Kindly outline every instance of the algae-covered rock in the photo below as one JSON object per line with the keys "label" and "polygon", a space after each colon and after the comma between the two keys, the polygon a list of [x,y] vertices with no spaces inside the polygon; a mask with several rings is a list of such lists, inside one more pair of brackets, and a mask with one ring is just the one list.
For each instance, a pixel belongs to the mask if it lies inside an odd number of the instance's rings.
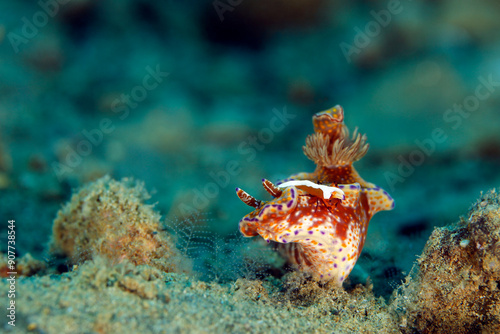
{"label": "algae-covered rock", "polygon": [[500,196],[493,190],[482,197],[471,209],[467,219],[463,219],[455,225],[435,229],[429,240],[415,268],[418,272],[403,285],[395,296],[392,306],[401,316],[402,327],[408,325],[408,333],[412,333],[416,330],[425,333],[487,333],[500,332]]}
{"label": "algae-covered rock", "polygon": [[147,264],[166,272],[182,271],[186,266],[180,267],[181,259],[171,237],[164,231],[160,221],[160,214],[153,210],[153,206],[143,202],[151,197],[144,189],[142,183],[133,181],[126,178],[119,182],[106,176],[79,190],[59,212],[53,226],[53,235],[50,249],[53,253],[66,255],[75,264],[79,264],[98,255],[108,258],[117,263],[125,259],[136,265]]}

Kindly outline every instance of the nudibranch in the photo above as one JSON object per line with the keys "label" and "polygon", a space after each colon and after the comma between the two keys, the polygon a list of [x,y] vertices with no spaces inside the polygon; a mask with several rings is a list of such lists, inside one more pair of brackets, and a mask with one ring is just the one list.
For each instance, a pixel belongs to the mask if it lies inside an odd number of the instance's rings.
{"label": "nudibranch", "polygon": [[365,135],[361,135],[355,130],[353,136],[349,136],[349,131],[344,124],[344,113],[342,107],[338,105],[330,109],[313,115],[314,134],[307,137],[303,151],[317,166],[314,172],[296,174],[275,184],[266,179],[262,180],[263,188],[274,198],[269,201],[260,201],[239,188],[235,189],[240,200],[256,209],[241,219],[239,226],[241,233],[247,237],[260,236],[269,242],[273,241],[282,244],[281,249],[290,262],[302,270],[311,274],[314,279],[321,281],[333,281],[337,286],[341,286],[358,259],[364,244],[370,219],[377,211],[394,209],[394,201],[386,191],[371,183],[364,181],[351,164],[363,157],[369,149]]}

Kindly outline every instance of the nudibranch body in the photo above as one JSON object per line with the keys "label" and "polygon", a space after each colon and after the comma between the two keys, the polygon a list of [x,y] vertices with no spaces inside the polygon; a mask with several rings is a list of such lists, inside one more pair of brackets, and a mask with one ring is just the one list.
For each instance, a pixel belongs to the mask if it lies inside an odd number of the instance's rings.
{"label": "nudibranch body", "polygon": [[362,179],[351,164],[360,159],[367,151],[366,137],[355,132],[351,139],[343,121],[343,110],[339,105],[329,110],[313,115],[315,133],[307,138],[303,153],[317,164],[317,169],[312,173],[302,173],[294,175],[276,185],[267,180],[263,180],[263,186],[274,198],[269,201],[259,201],[242,190],[237,188],[237,194],[243,202],[256,209],[241,220],[239,227],[244,236],[250,237],[259,235],[268,241],[273,241],[283,244],[283,250],[289,261],[321,281],[334,281],[339,287],[351,271],[359,256],[364,244],[370,219],[377,211],[390,210],[394,207],[394,201],[386,191]]}

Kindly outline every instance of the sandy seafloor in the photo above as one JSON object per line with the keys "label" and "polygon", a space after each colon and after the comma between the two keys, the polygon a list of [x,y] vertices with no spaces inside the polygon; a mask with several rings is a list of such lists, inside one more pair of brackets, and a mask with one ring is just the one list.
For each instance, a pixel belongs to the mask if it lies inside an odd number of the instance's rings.
{"label": "sandy seafloor", "polygon": [[[18,278],[17,332],[65,333],[114,332],[305,332],[397,332],[403,330],[387,313],[370,310],[385,309],[392,292],[410,271],[434,228],[455,223],[483,193],[500,184],[500,34],[500,4],[494,1],[387,2],[293,1],[234,1],[222,14],[219,2],[187,1],[50,1],[52,8],[33,1],[0,2],[0,251],[7,252],[8,220],[16,220],[16,257],[29,255],[48,266],[33,277]],[[245,246],[238,236],[238,221],[251,210],[235,197],[234,187],[240,187],[259,198],[267,198],[259,182],[263,178],[275,181],[301,171],[313,171],[314,165],[301,153],[306,136],[312,132],[311,116],[336,104],[344,106],[347,127],[367,134],[370,151],[355,167],[363,177],[387,190],[397,202],[394,211],[379,213],[372,219],[363,253],[345,285],[347,292],[322,290],[301,305],[287,306],[292,297],[265,296],[276,289],[280,292],[291,274],[279,267],[259,268],[257,273],[240,270]],[[116,267],[100,259],[73,268],[71,263],[48,252],[54,218],[76,189],[107,174],[117,180],[128,177],[143,181],[169,233],[183,232],[187,206],[198,213],[189,222],[187,231],[203,231],[202,247],[186,253],[194,265],[194,274],[154,273],[122,263]],[[341,299],[316,297],[325,293],[348,295]],[[371,27],[378,31],[365,38],[358,33]],[[8,304],[3,281],[0,302]],[[346,44],[356,48],[347,56],[343,48]],[[277,116],[283,123],[269,132]],[[0,331],[14,330],[2,321]],[[393,9],[383,22],[379,15]],[[270,264],[280,262],[270,254]]]}

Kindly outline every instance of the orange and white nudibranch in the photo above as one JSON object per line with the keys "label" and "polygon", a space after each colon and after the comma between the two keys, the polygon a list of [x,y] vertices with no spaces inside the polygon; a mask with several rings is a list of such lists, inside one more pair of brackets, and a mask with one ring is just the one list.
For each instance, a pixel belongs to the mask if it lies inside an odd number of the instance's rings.
{"label": "orange and white nudibranch", "polygon": [[356,130],[351,138],[343,120],[343,110],[339,105],[328,110],[313,115],[315,133],[309,136],[303,149],[306,156],[315,162],[317,166],[315,172],[296,174],[276,185],[266,179],[262,180],[263,188],[274,197],[269,201],[260,201],[237,187],[237,196],[246,204],[256,209],[241,219],[239,227],[243,235],[249,237],[260,235],[266,240],[281,243],[288,260],[300,269],[309,273],[316,279],[322,281],[333,281],[340,287],[349,274],[358,259],[364,244],[370,219],[377,211],[390,210],[394,207],[394,201],[386,191],[362,179],[351,164],[365,155],[368,149],[365,136],[358,135]]}

